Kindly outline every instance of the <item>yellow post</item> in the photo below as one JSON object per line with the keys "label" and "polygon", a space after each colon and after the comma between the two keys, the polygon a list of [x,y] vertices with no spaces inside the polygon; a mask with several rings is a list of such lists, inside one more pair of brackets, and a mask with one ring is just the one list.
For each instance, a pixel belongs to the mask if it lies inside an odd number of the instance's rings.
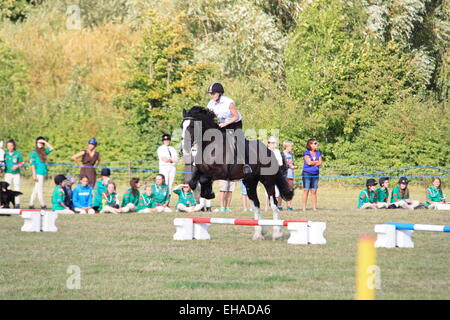
{"label": "yellow post", "polygon": [[376,275],[372,274],[377,271],[376,262],[376,250],[374,245],[375,241],[374,237],[367,236],[363,236],[359,238],[358,246],[357,259],[356,282],[356,300],[375,300],[375,285],[374,280],[376,280]]}

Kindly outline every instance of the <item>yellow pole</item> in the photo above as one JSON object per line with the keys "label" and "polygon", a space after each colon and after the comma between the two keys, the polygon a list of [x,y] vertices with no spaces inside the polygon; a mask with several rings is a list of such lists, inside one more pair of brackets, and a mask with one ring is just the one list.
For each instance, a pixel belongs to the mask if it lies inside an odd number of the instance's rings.
{"label": "yellow pole", "polygon": [[376,270],[376,250],[374,245],[375,239],[369,236],[360,236],[358,243],[357,259],[356,282],[356,300],[375,300],[375,286],[374,281],[376,276],[373,275],[373,271]]}

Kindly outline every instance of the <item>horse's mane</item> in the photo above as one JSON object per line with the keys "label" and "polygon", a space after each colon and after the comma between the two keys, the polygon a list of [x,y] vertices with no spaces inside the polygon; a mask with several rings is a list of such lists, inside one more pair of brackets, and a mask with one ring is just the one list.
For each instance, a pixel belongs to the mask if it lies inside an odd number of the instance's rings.
{"label": "horse's mane", "polygon": [[185,117],[191,117],[202,122],[205,128],[208,129],[212,128],[219,129],[219,127],[216,121],[216,116],[214,112],[206,108],[204,108],[200,106],[194,106],[186,113]]}

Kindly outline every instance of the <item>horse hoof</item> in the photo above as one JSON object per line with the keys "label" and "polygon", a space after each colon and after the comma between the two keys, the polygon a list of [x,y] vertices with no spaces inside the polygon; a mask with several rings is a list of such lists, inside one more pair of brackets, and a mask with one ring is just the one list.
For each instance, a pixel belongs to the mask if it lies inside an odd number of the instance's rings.
{"label": "horse hoof", "polygon": [[264,236],[261,234],[254,234],[252,238],[252,240],[258,241],[256,240],[264,240]]}
{"label": "horse hoof", "polygon": [[279,232],[281,233],[276,232],[278,233],[273,233],[272,238],[274,240],[278,240],[283,238],[283,233]]}

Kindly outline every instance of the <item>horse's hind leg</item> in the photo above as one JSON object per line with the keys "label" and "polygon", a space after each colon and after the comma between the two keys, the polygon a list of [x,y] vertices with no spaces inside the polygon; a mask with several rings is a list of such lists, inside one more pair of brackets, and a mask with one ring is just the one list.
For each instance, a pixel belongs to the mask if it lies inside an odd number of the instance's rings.
{"label": "horse's hind leg", "polygon": [[[246,187],[248,196],[253,205],[254,217],[254,219],[259,220],[261,219],[260,210],[260,204],[259,200],[257,196],[257,185],[258,181],[256,179],[252,178],[247,178],[243,180]],[[255,240],[264,240],[263,232],[263,228],[260,226],[255,226],[254,235],[253,233],[252,239]]]}

